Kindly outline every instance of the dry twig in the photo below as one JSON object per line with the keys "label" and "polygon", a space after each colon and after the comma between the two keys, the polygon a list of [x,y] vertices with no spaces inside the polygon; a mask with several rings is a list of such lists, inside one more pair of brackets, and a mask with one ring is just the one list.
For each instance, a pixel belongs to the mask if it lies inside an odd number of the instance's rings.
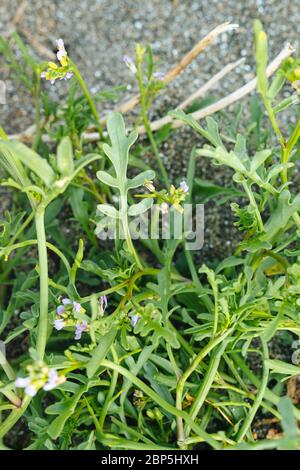
{"label": "dry twig", "polygon": [[[227,22],[219,25],[211,31],[202,39],[172,68],[165,74],[163,81],[166,84],[170,83],[173,80],[186,69],[187,66],[194,60],[222,33],[236,29],[238,25]],[[140,99],[139,95],[136,95],[126,102],[117,107],[116,111],[117,110],[123,113],[125,113],[131,110],[139,103]],[[101,121],[101,124],[105,124],[107,117],[106,115]]]}

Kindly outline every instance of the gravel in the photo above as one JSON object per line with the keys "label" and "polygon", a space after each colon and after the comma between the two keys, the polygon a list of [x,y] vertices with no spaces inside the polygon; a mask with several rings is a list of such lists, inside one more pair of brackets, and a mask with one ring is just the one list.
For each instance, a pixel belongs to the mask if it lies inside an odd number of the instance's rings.
{"label": "gravel", "polygon": [[[223,81],[213,93],[221,97],[252,77],[253,61],[252,20],[258,17],[262,20],[269,36],[271,57],[277,54],[288,40],[298,45],[300,14],[298,3],[293,0],[242,1],[228,0],[221,2],[217,0],[151,0],[55,0],[33,0],[28,3],[21,25],[33,34],[44,46],[53,50],[56,38],[61,37],[65,40],[69,53],[82,71],[93,93],[116,85],[127,84],[127,90],[123,98],[130,97],[136,88],[130,73],[122,61],[123,54],[133,55],[135,42],[152,43],[155,58],[160,71],[164,72],[185,54],[202,37],[218,24],[228,20],[240,25],[238,32],[224,34],[188,67],[184,74],[177,78],[156,101],[152,113],[152,119],[161,116],[191,94],[226,63],[245,57],[245,63]],[[231,213],[211,203],[206,207],[206,241],[204,251],[210,259],[231,253],[237,235],[232,229]],[[19,132],[33,122],[32,102],[20,85],[13,82],[4,66],[0,62],[0,73],[7,81],[7,104],[2,107],[2,123],[8,132]],[[164,159],[169,172],[175,180],[185,174],[186,164],[192,145],[199,142],[196,136],[188,129],[179,129],[163,146]],[[197,176],[210,179],[226,185],[230,180],[230,173],[222,168],[211,167],[208,163],[201,161],[197,169]],[[6,32],[20,2],[16,0],[2,0],[0,7],[0,31]],[[51,92],[63,93],[55,85]]]}

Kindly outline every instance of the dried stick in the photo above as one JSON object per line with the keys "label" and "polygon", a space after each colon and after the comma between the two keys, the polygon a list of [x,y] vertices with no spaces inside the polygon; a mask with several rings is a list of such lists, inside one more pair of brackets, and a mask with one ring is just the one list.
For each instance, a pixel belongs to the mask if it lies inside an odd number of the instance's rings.
{"label": "dried stick", "polygon": [[18,30],[26,39],[37,53],[43,57],[49,60],[54,60],[55,56],[55,53],[50,50],[38,41],[34,35],[27,29],[23,27],[19,26]]}
{"label": "dried stick", "polygon": [[[253,91],[256,87],[257,79],[255,78],[234,92],[221,99],[215,103],[191,114],[194,119],[199,120],[216,112],[227,107]],[[281,63],[293,53],[295,52],[295,48],[291,44],[287,44],[274,60],[268,65],[266,72],[268,77],[272,75],[279,67]],[[156,131],[166,124],[171,123],[173,128],[177,128],[183,126],[183,122],[174,119],[170,116],[166,116],[151,123],[151,130]],[[145,133],[144,126],[139,126],[137,130],[141,134]]]}
{"label": "dried stick", "polygon": [[21,22],[25,13],[25,11],[28,5],[28,1],[27,0],[23,0],[18,7],[15,14],[12,22],[14,26],[15,26]]}
{"label": "dried stick", "polygon": [[[237,90],[213,104],[191,114],[194,119],[199,120],[221,110],[237,101],[253,91],[256,87],[256,77]],[[271,76],[279,67],[283,60],[287,58],[295,52],[295,48],[290,44],[287,44],[274,60],[267,66],[267,77]],[[177,128],[186,125],[182,122],[174,119],[170,116],[166,116],[151,123],[151,128],[154,132],[166,124],[171,123],[173,128]],[[24,142],[30,142],[35,126],[31,126],[27,130],[19,134],[11,135],[8,138],[21,140]],[[83,135],[83,139],[88,142],[99,141],[99,134],[96,132],[85,132]],[[139,126],[137,129],[140,135],[145,133],[144,126]],[[183,102],[177,108],[182,109]],[[211,80],[216,84],[214,76]],[[219,71],[219,81],[220,77],[222,71]]]}
{"label": "dried stick", "polygon": [[[166,84],[170,82],[175,79],[178,75],[182,73],[191,62],[196,59],[198,55],[204,51],[214,40],[216,38],[221,34],[225,32],[233,30],[238,28],[238,24],[231,24],[228,22],[226,22],[220,25],[219,25],[211,31],[202,39],[181,59],[179,63],[169,70],[165,75],[163,81]],[[127,112],[134,108],[140,101],[140,96],[136,95],[129,100],[117,107],[116,111],[117,110],[123,113]],[[101,121],[101,124],[105,124],[107,117],[106,115]]]}
{"label": "dried stick", "polygon": [[202,86],[194,93],[191,95],[176,108],[184,110],[188,105],[192,103],[197,99],[204,97],[207,92],[214,87],[217,83],[234,69],[240,65],[245,59],[243,58],[233,63],[229,63]]}

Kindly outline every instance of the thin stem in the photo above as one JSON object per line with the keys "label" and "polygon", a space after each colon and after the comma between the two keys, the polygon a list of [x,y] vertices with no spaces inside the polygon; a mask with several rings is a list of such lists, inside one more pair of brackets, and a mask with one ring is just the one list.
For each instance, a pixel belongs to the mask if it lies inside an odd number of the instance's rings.
{"label": "thin stem", "polygon": [[14,392],[10,390],[5,390],[5,389],[1,391],[6,398],[15,406],[18,408],[20,407],[22,402],[20,398]]}
{"label": "thin stem", "polygon": [[261,338],[262,347],[263,353],[263,374],[261,384],[254,402],[250,412],[248,412],[243,424],[238,433],[238,437],[237,442],[241,442],[244,438],[249,428],[264,397],[267,388],[269,376],[269,369],[267,365],[266,366],[266,361],[269,357],[268,348],[267,343]]}
{"label": "thin stem", "polygon": [[[34,245],[38,244],[38,240],[32,239],[21,242],[12,245],[8,245],[3,251],[5,255],[9,256],[10,252],[15,250],[19,248],[23,248],[27,246]],[[46,242],[46,247],[48,248],[56,254],[62,261],[68,273],[68,275],[71,269],[70,265],[66,257],[65,256],[59,249],[49,242]],[[4,277],[0,277],[1,281]]]}
{"label": "thin stem", "polygon": [[[172,349],[170,345],[171,344],[166,343],[166,349],[176,377],[178,383],[182,375],[182,373],[178,366],[174,357]],[[183,447],[185,440],[185,435],[182,417],[177,416],[176,418],[177,430],[177,440],[179,447]]]}
{"label": "thin stem", "polygon": [[4,422],[1,424],[0,431],[0,439],[2,439],[9,431],[22,416],[28,407],[31,400],[31,397],[26,396],[24,399],[21,407],[11,411],[11,412]]}
{"label": "thin stem", "polygon": [[204,289],[200,280],[198,276],[197,271],[194,264],[193,258],[190,251],[186,249],[185,250],[185,254],[189,269],[194,283],[199,295],[201,295],[201,299],[205,305],[209,312],[214,306],[214,305],[208,294],[202,295]]}
{"label": "thin stem", "polygon": [[45,208],[42,204],[37,208],[35,218],[37,239],[38,243],[39,264],[40,284],[40,310],[37,331],[37,351],[41,360],[43,359],[45,352],[47,336],[48,316],[48,262],[46,240],[44,221]]}
{"label": "thin stem", "polygon": [[[113,371],[109,389],[103,406],[99,420],[99,431],[101,432],[103,431],[103,427],[109,407],[113,398],[118,379],[118,371],[114,370]],[[119,359],[115,349],[113,345],[111,347],[111,352],[113,357],[114,363],[118,364],[119,363]]]}
{"label": "thin stem", "polygon": [[100,123],[100,118],[97,111],[95,104],[82,76],[75,64],[71,61],[70,61],[72,69],[85,96],[87,100],[90,107],[92,113],[97,123],[97,128],[101,140],[105,140],[102,127]]}
{"label": "thin stem", "polygon": [[189,416],[185,411],[177,409],[158,394],[147,385],[141,380],[135,376],[129,371],[123,367],[119,365],[105,359],[101,363],[103,367],[106,367],[113,370],[116,370],[122,375],[129,379],[136,387],[140,389],[146,394],[154,401],[164,409],[173,415],[180,416],[186,420],[190,425],[194,432],[205,439],[205,441],[215,449],[219,449],[221,448],[220,444],[216,442],[216,440],[207,433],[202,430],[197,424],[193,422]]}
{"label": "thin stem", "polygon": [[18,239],[20,235],[27,227],[30,224],[34,217],[34,212],[33,210],[25,220],[21,226],[17,231],[10,241],[10,244],[14,244],[17,239]]}
{"label": "thin stem", "polygon": [[169,188],[169,180],[168,175],[162,161],[155,139],[153,135],[150,122],[148,118],[147,109],[147,105],[146,101],[145,90],[143,82],[142,65],[141,60],[137,60],[137,75],[139,87],[141,103],[141,111],[145,129],[158,165],[161,173],[164,184]]}
{"label": "thin stem", "polygon": [[37,70],[35,74],[36,85],[35,88],[34,94],[35,116],[35,135],[32,147],[34,151],[35,150],[36,150],[39,144],[41,136],[41,123],[40,102],[40,70]]}
{"label": "thin stem", "polygon": [[125,189],[121,191],[120,206],[120,210],[122,225],[124,232],[124,234],[128,249],[134,259],[138,269],[143,271],[143,266],[135,249],[132,241],[128,222],[127,205],[127,197]]}
{"label": "thin stem", "polygon": [[254,209],[258,225],[261,232],[264,232],[264,226],[259,209],[258,208],[255,198],[251,190],[248,186],[246,182],[244,181],[242,184],[245,191],[249,199],[251,205]]}
{"label": "thin stem", "polygon": [[[194,421],[198,415],[205,400],[210,390],[217,372],[221,358],[227,345],[226,340],[212,353],[207,371],[200,388],[195,399],[191,408],[190,415]],[[187,425],[186,431],[186,435],[188,436],[191,428]]]}
{"label": "thin stem", "polygon": [[200,363],[209,352],[220,343],[225,340],[225,339],[232,331],[232,329],[229,329],[222,335],[210,341],[198,354],[193,361],[189,368],[185,371],[180,380],[177,387],[176,398],[176,405],[177,409],[182,410],[182,405],[184,386],[189,377],[197,368]]}
{"label": "thin stem", "polygon": [[[282,162],[285,166],[288,162],[293,149],[297,143],[300,136],[300,119],[299,119],[295,127],[293,132],[290,137],[283,151],[282,156]],[[287,168],[285,167],[282,172],[282,182],[285,183],[288,181],[287,172]]]}
{"label": "thin stem", "polygon": [[0,364],[2,367],[9,380],[12,381],[15,379],[15,373],[13,369],[10,365],[9,363],[4,356],[0,350],[0,354],[1,360]]}

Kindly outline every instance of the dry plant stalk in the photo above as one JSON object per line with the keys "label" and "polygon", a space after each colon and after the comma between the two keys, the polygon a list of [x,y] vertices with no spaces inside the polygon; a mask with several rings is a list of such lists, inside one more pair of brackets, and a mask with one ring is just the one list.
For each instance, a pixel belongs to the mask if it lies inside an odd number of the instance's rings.
{"label": "dry plant stalk", "polygon": [[[199,120],[216,112],[227,107],[245,96],[255,90],[257,82],[256,77],[243,86],[215,103],[191,114],[194,119]],[[269,78],[279,67],[283,60],[289,57],[295,50],[294,46],[288,43],[278,55],[268,66],[266,71]],[[178,128],[185,124],[180,121],[175,120],[170,116],[166,116],[151,123],[151,130],[156,131],[166,124],[171,123],[173,128]],[[137,131],[141,134],[145,133],[144,126],[139,126]]]}
{"label": "dry plant stalk", "polygon": [[[194,60],[222,33],[236,29],[238,25],[227,22],[219,25],[211,31],[202,39],[172,68],[165,74],[163,81],[166,84],[170,83],[173,80],[186,69],[187,66]],[[136,95],[129,100],[124,103],[116,108],[116,110],[125,113],[133,109],[140,101],[139,95]],[[106,115],[101,121],[101,124],[105,124],[107,117]]]}

